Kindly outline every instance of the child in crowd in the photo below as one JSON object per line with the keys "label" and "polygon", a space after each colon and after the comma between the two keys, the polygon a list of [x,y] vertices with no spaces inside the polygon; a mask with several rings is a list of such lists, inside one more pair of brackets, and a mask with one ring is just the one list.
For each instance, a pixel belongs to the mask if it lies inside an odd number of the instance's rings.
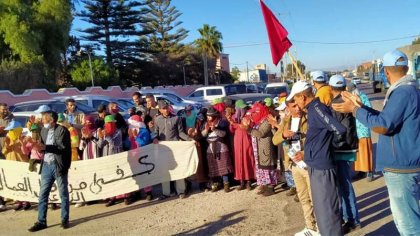
{"label": "child in crowd", "polygon": [[[150,132],[146,127],[145,123],[143,122],[141,117],[138,115],[132,115],[128,120],[129,127],[128,130],[129,139],[131,144],[131,149],[135,149],[141,147],[142,147],[151,143],[151,137]],[[146,196],[146,200],[150,201],[153,199],[152,190],[153,190],[151,186],[149,186],[144,188],[144,189]],[[126,194],[125,198],[125,202],[128,206],[132,201],[131,194]]]}
{"label": "child in crowd", "polygon": [[[28,154],[23,153],[23,147],[26,145],[24,137],[22,137],[22,133],[23,129],[22,125],[18,121],[12,120],[4,130],[8,131],[3,148],[2,147],[2,152],[6,159],[7,160],[23,162],[29,162]],[[22,210],[27,210],[31,208],[31,204],[28,202],[15,201],[14,211]]]}

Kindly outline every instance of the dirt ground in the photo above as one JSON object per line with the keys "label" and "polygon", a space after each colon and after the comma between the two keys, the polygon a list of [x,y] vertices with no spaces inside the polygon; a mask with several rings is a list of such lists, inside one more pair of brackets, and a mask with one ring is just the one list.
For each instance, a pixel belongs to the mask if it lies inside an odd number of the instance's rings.
{"label": "dirt ground", "polygon": [[[304,222],[301,207],[299,203],[294,202],[293,197],[288,197],[277,188],[277,194],[269,197],[258,196],[255,191],[233,191],[229,193],[217,192],[194,193],[185,199],[171,198],[165,201],[149,201],[141,200],[127,207],[123,203],[107,208],[102,204],[96,204],[79,208],[71,207],[71,228],[64,230],[59,227],[60,219],[60,210],[53,211],[49,210],[48,221],[49,228],[37,233],[39,235],[175,235],[292,235],[304,228]],[[352,235],[397,235],[390,211],[386,188],[384,186],[383,178],[379,178],[370,183],[363,179],[353,183],[358,197],[358,202],[363,228]],[[9,210],[0,213],[0,235],[28,235],[27,229],[36,221],[37,213],[36,208],[26,212]]]}

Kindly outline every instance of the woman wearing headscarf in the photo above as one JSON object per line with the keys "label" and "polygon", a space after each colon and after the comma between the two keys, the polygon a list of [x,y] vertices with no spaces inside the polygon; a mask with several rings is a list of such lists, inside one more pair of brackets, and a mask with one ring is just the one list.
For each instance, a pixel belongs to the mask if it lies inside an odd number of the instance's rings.
{"label": "woman wearing headscarf", "polygon": [[[261,194],[267,196],[274,194],[274,188],[278,182],[277,159],[274,146],[272,142],[273,132],[270,123],[267,121],[270,113],[268,107],[258,102],[253,105],[250,111],[253,124],[254,122],[253,128],[249,128],[249,132],[252,137],[252,144],[256,166],[256,177],[259,188],[258,194]],[[245,121],[245,125],[250,125],[250,121]]]}
{"label": "woman wearing headscarf", "polygon": [[200,190],[203,191],[208,190],[207,185],[209,181],[208,173],[207,152],[208,143],[207,142],[206,137],[203,137],[202,132],[206,128],[207,118],[206,116],[207,112],[207,108],[202,108],[197,114],[196,122],[195,123],[195,127],[188,129],[188,135],[196,141],[196,146],[199,160],[195,177],[196,182],[198,182]]}
{"label": "woman wearing headscarf", "polygon": [[[356,160],[354,163],[354,171],[366,172],[367,181],[372,181],[374,176],[373,175],[373,165],[372,150],[372,146],[371,133],[369,128],[365,126],[356,119],[356,130],[359,141],[357,156]],[[372,107],[372,106],[367,95],[358,89],[354,83],[350,83],[348,87],[349,92],[360,97],[362,104],[368,107]]]}
{"label": "woman wearing headscarf", "polygon": [[[22,149],[26,145],[26,141],[22,135],[23,128],[21,123],[17,121],[12,120],[4,130],[8,131],[5,140],[4,145],[2,149],[2,152],[6,159],[7,160],[23,162],[29,162],[29,156],[25,153],[24,153]],[[30,202],[15,201],[14,211],[17,211],[22,209],[26,210],[30,209],[31,205]]]}
{"label": "woman wearing headscarf", "polygon": [[221,118],[221,114],[212,106],[207,110],[207,122],[203,131],[202,132],[203,137],[206,137],[208,143],[207,154],[207,159],[209,167],[209,177],[211,178],[212,184],[211,188],[213,192],[217,191],[219,188],[219,179],[222,178],[223,182],[224,189],[225,193],[230,191],[230,187],[228,175],[233,172],[233,167],[232,162],[230,156],[228,145],[228,140],[229,124],[227,120]]}
{"label": "woman wearing headscarf", "polygon": [[233,147],[234,148],[235,178],[236,180],[240,181],[240,185],[236,190],[242,190],[246,188],[247,190],[251,190],[251,180],[255,179],[255,163],[253,151],[251,138],[248,132],[248,128],[250,128],[246,125],[246,120],[250,119],[250,117],[245,116],[247,111],[245,102],[242,100],[238,100],[235,104],[235,114],[232,116],[226,116],[230,124],[230,129],[233,134],[234,138],[234,142]]}
{"label": "woman wearing headscarf", "polygon": [[101,153],[99,149],[98,144],[99,138],[97,128],[95,123],[95,119],[91,116],[87,115],[84,120],[84,125],[82,129],[81,130],[81,141],[79,146],[79,150],[83,153],[81,159],[84,160],[94,159],[101,156]]}

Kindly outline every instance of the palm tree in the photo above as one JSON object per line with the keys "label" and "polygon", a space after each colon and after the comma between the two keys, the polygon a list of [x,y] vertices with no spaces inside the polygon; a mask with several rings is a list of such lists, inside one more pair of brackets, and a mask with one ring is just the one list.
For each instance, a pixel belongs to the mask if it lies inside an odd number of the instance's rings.
{"label": "palm tree", "polygon": [[201,36],[201,38],[197,39],[195,43],[201,52],[203,56],[204,71],[205,81],[205,85],[208,85],[208,64],[207,62],[208,58],[213,59],[213,60],[217,59],[220,53],[223,49],[221,41],[223,38],[221,32],[217,31],[215,26],[209,26],[208,24],[204,24],[202,28],[198,29],[199,32]]}

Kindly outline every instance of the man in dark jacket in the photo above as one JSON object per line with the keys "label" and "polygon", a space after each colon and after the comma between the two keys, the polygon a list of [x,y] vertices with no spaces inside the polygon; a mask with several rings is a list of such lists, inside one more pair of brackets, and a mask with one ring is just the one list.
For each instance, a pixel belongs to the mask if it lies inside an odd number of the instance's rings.
{"label": "man in dark jacket", "polygon": [[[358,142],[355,117],[351,113],[341,113],[336,111],[332,111],[333,117],[337,119],[347,130],[345,138],[340,142],[334,143],[334,157],[337,167],[337,174],[341,199],[341,211],[344,223],[343,228],[345,234],[361,228],[355,194],[352,183],[351,169],[356,158],[358,147]],[[333,97],[332,104],[344,102],[341,96],[341,92],[346,90],[346,81],[344,77],[340,75],[335,75],[330,78],[329,85],[331,85]]]}
{"label": "man in dark jacket", "polygon": [[[341,216],[339,208],[339,200],[336,173],[333,157],[333,139],[341,140],[347,130],[332,116],[330,108],[320,102],[319,98],[316,98],[312,91],[312,87],[307,81],[299,81],[294,84],[290,94],[287,99],[289,101],[294,100],[299,107],[307,110],[308,120],[308,129],[306,135],[306,140],[304,146],[304,162],[307,164],[311,186],[311,191],[315,214],[318,225],[320,235],[343,235],[341,224]],[[296,156],[295,161],[299,161]]]}
{"label": "man in dark jacket", "polygon": [[71,163],[71,147],[70,134],[68,130],[62,126],[56,124],[58,118],[57,113],[51,111],[43,114],[42,119],[43,127],[41,131],[41,144],[34,147],[40,151],[44,151],[44,158],[41,165],[41,183],[39,196],[38,217],[38,221],[27,231],[34,232],[47,228],[47,223],[46,219],[47,215],[48,198],[53,184],[56,180],[61,200],[61,227],[65,229],[69,227],[69,203],[68,180],[68,173]]}

